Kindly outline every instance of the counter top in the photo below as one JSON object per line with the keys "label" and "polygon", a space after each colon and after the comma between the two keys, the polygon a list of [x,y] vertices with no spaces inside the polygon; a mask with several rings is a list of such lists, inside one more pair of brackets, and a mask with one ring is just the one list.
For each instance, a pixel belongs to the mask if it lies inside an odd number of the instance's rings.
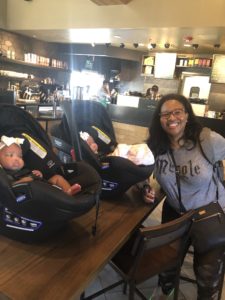
{"label": "counter top", "polygon": [[[122,123],[136,125],[145,127],[149,127],[151,123],[154,112],[154,108],[151,104],[149,108],[147,106],[144,110],[144,108],[138,108],[122,106],[118,106],[114,104],[109,104],[107,107],[108,112],[112,120],[112,121]],[[213,130],[225,137],[225,120],[211,118],[203,117],[198,116],[197,119],[198,118],[200,122],[204,127],[208,127]],[[153,100],[149,100],[147,101],[151,101]]]}

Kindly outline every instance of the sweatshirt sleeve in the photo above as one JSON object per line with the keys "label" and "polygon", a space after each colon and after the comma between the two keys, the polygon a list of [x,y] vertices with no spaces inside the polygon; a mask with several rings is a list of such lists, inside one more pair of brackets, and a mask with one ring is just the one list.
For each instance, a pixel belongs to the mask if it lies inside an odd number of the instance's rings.
{"label": "sweatshirt sleeve", "polygon": [[219,160],[225,160],[225,138],[219,134],[213,131],[210,131],[209,141],[212,151],[212,161],[213,163],[218,161]]}
{"label": "sweatshirt sleeve", "polygon": [[206,156],[212,164],[213,164],[219,160],[225,160],[225,138],[211,129],[205,127],[200,134],[200,142],[203,150]]}

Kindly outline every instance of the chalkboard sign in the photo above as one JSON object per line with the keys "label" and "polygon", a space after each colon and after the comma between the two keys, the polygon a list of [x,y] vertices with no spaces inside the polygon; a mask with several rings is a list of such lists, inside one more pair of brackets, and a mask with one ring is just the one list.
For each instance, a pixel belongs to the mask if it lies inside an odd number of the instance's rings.
{"label": "chalkboard sign", "polygon": [[214,54],[216,55],[213,55],[213,62],[212,66],[211,77],[210,79],[211,83],[225,83],[225,55],[218,54]]}

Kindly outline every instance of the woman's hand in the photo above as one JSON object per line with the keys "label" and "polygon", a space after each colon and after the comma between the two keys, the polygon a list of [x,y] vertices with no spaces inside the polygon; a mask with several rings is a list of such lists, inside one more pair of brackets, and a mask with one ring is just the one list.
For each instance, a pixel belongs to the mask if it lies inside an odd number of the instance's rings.
{"label": "woman's hand", "polygon": [[155,197],[155,190],[151,188],[151,186],[147,184],[146,183],[143,187],[143,198],[146,203],[154,203]]}

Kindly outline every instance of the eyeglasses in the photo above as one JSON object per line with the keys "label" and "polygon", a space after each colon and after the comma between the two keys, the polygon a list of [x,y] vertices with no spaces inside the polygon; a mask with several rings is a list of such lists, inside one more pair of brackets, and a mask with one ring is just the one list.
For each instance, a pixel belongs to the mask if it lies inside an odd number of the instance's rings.
{"label": "eyeglasses", "polygon": [[164,112],[159,114],[160,118],[167,119],[169,119],[171,115],[172,115],[177,118],[182,117],[184,116],[185,110],[183,109],[176,109],[170,112]]}

